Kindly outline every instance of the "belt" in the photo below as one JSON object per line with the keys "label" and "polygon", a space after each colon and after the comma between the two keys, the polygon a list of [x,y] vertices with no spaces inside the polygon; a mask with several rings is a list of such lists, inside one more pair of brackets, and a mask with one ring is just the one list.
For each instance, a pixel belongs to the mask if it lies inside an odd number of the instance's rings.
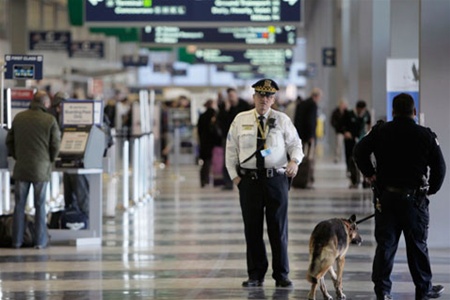
{"label": "belt", "polygon": [[403,188],[390,186],[386,186],[385,189],[387,191],[393,193],[408,195],[409,194],[414,194],[419,190],[417,189]]}
{"label": "belt", "polygon": [[248,176],[252,178],[253,179],[258,179],[259,177],[268,178],[272,178],[278,176],[285,175],[285,168],[277,168],[257,169],[251,169],[239,168],[239,175],[244,176]]}

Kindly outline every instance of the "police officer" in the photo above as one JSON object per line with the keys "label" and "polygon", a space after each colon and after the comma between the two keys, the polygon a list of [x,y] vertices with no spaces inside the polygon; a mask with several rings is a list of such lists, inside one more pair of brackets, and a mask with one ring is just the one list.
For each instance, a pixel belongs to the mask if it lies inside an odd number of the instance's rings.
{"label": "police officer", "polygon": [[[244,224],[247,250],[247,263],[248,279],[241,284],[246,287],[262,286],[268,267],[268,261],[263,237],[264,215],[266,218],[268,234],[272,251],[272,275],[277,287],[292,287],[292,282],[288,279],[289,267],[287,248],[288,236],[287,215],[289,182],[288,178],[296,175],[299,164],[303,157],[302,146],[296,130],[288,116],[281,112],[270,109],[275,100],[275,93],[279,89],[277,83],[270,79],[263,79],[253,85],[255,92],[253,96],[255,109],[239,113],[232,123],[227,137],[226,148],[226,166],[230,176],[239,189],[240,202]],[[290,160],[286,159],[289,154]]]}
{"label": "police officer", "polygon": [[[429,203],[428,196],[436,193],[440,188],[443,182],[446,170],[445,163],[435,133],[429,129],[416,124],[414,120],[415,111],[413,98],[408,94],[403,93],[396,96],[393,100],[393,121],[376,125],[368,135],[363,138],[355,147],[355,160],[362,173],[377,187],[375,221],[375,235],[377,246],[373,263],[372,278],[377,299],[392,299],[390,294],[392,285],[390,277],[392,271],[399,238],[402,232],[405,239],[409,270],[416,288],[416,300],[439,298],[444,289],[441,285],[432,286],[432,274],[429,260],[427,242],[429,215],[428,207]],[[374,154],[376,167],[371,162],[371,154]]]}

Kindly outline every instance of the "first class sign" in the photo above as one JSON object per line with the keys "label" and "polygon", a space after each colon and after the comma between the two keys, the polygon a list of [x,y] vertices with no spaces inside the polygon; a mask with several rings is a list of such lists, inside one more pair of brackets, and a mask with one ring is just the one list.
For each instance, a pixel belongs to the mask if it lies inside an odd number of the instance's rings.
{"label": "first class sign", "polygon": [[7,79],[26,80],[28,79],[41,80],[43,76],[42,66],[43,64],[43,55],[22,55],[6,54],[5,57],[6,66],[5,77]]}
{"label": "first class sign", "polygon": [[294,24],[298,25],[301,21],[301,0],[184,0],[84,0],[85,8],[85,20],[88,25],[102,24],[117,25],[123,24],[148,25],[150,21],[152,25],[165,24],[178,24],[183,23],[185,26],[190,23],[194,26],[204,25],[209,26],[214,24],[233,23],[252,25],[264,23],[272,24]]}

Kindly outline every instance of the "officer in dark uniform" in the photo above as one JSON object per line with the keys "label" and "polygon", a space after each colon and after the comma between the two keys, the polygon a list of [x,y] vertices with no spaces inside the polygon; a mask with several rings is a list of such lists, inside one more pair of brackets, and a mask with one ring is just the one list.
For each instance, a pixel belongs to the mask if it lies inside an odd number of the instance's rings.
{"label": "officer in dark uniform", "polygon": [[268,267],[268,261],[263,237],[264,217],[266,218],[268,234],[272,251],[272,264],[273,270],[272,277],[276,280],[276,287],[292,287],[292,282],[288,279],[289,267],[287,248],[288,238],[287,214],[289,182],[288,178],[296,175],[299,164],[303,157],[301,141],[290,118],[284,113],[271,109],[275,99],[275,94],[278,89],[277,83],[270,79],[264,79],[257,82],[252,86],[255,90],[253,97],[255,104],[255,109],[242,112],[237,115],[232,123],[227,136],[226,149],[226,166],[230,176],[239,188],[240,202],[244,224],[247,250],[247,263],[248,279],[241,284],[245,287],[262,286]]}
{"label": "officer in dark uniform", "polygon": [[[416,289],[416,300],[439,298],[444,289],[441,285],[432,286],[432,274],[429,260],[427,242],[429,219],[428,207],[429,203],[428,195],[435,194],[440,188],[443,182],[446,170],[444,159],[435,133],[428,128],[416,124],[414,120],[415,111],[413,98],[408,94],[403,93],[396,96],[393,100],[393,121],[376,125],[369,134],[356,145],[354,153],[356,162],[361,171],[375,187],[376,210],[375,215],[375,235],[377,246],[373,264],[372,278],[377,299],[393,299],[390,295],[392,284],[390,277],[399,240],[402,231],[405,239],[408,264]],[[371,154],[374,154],[376,168],[371,161]]]}

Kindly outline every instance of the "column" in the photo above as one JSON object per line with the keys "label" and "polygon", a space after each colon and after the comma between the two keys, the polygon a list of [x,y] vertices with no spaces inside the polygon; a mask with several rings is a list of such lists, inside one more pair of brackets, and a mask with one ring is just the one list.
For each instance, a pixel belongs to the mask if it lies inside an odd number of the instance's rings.
{"label": "column", "polygon": [[449,199],[450,191],[450,174],[449,170],[450,162],[450,120],[450,91],[449,87],[450,79],[450,28],[450,0],[427,0],[420,2],[419,48],[420,80],[420,103],[421,109],[425,116],[425,125],[431,128],[436,133],[447,164],[447,175],[441,190],[435,195],[430,197],[430,218],[429,245],[433,247],[450,247],[450,241],[450,203]]}

